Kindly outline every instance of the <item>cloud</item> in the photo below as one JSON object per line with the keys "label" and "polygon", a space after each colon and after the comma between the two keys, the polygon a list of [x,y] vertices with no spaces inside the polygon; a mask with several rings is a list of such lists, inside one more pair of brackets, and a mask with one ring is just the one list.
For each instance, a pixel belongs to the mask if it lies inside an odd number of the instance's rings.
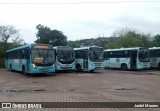
{"label": "cloud", "polygon": [[[52,29],[56,29],[61,31],[67,36],[69,40],[73,40],[85,38],[89,38],[98,37],[99,35],[103,36],[111,36],[114,31],[118,28],[125,27],[129,27],[137,29],[141,31],[147,32],[151,32],[155,34],[159,33],[160,27],[160,13],[159,15],[160,9],[160,2],[120,2],[119,0],[107,1],[112,3],[108,3],[103,0],[96,0],[92,1],[88,0],[79,0],[75,1],[71,0],[67,1],[59,0],[61,1],[47,1],[41,0],[39,1],[36,0],[32,1],[25,1],[24,4],[0,4],[0,11],[1,15],[0,20],[0,24],[5,25],[12,25],[16,26],[16,28],[20,29],[20,33],[26,42],[32,42],[36,40],[36,36],[35,33],[37,32],[36,25],[40,24],[48,26]],[[22,3],[22,0],[14,0],[18,2]],[[25,4],[26,2],[29,3],[33,2],[33,4]],[[10,2],[9,0],[6,0],[5,3]],[[68,2],[68,4],[63,4],[64,2]],[[53,3],[51,4],[42,4],[44,3]],[[99,2],[105,2],[103,3],[97,3]],[[41,4],[35,4],[39,2]],[[87,1],[88,3],[83,3]],[[90,2],[95,2],[91,4]]]}

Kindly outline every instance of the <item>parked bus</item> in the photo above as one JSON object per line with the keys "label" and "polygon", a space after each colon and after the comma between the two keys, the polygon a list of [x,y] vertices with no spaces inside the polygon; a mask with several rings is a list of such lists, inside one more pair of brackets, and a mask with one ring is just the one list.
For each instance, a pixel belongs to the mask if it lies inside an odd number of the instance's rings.
{"label": "parked bus", "polygon": [[60,71],[73,70],[75,69],[75,60],[74,51],[72,47],[66,46],[56,46],[58,47],[53,47],[56,51],[56,58],[55,67],[56,71]]}
{"label": "parked bus", "polygon": [[104,57],[105,61],[104,59],[105,68],[121,68],[123,70],[141,69],[149,69],[150,67],[150,66],[149,49],[147,48],[142,48],[139,47],[135,48],[128,48],[112,49],[108,49],[104,51]]}
{"label": "parked bus", "polygon": [[150,64],[151,68],[156,68],[160,70],[160,47],[152,47],[154,48],[149,48],[150,56]]}
{"label": "parked bus", "polygon": [[42,44],[33,44],[31,45],[26,45],[12,49],[6,51],[6,53],[5,66],[10,69],[10,71],[14,70],[18,71],[22,71],[23,74],[27,74],[44,73],[51,73],[55,72],[55,66],[54,68],[55,58],[55,53],[52,47],[53,46]]}
{"label": "parked bus", "polygon": [[77,71],[88,71],[93,72],[95,70],[102,69],[103,67],[103,48],[101,47],[95,46],[91,46],[93,47],[88,47],[76,48],[74,49],[75,53],[75,66]]}

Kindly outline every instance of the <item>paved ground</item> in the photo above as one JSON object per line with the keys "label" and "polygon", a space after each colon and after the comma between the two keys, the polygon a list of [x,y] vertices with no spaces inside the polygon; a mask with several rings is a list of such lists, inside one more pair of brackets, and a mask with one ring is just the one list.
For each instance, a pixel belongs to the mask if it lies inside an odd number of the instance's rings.
{"label": "paved ground", "polygon": [[[0,69],[0,102],[160,102],[160,71],[153,70],[133,71],[108,70],[98,71],[94,73],[90,73],[86,72],[80,73],[75,72],[59,73],[47,76],[46,75],[30,76],[25,76],[18,72],[10,72],[5,69]],[[72,108],[55,108],[53,109],[41,109],[43,111],[53,110],[58,111],[62,111],[60,110],[67,111],[79,111],[84,110],[95,111],[99,110],[101,111],[105,110],[110,111],[126,111],[130,110],[143,111],[150,110],[148,111],[157,110],[157,111],[160,109],[127,109],[123,108],[119,109],[115,108],[94,108],[96,109],[90,108],[76,108],[78,109]],[[35,109],[35,111],[39,111],[40,109]],[[32,109],[26,109],[29,111]],[[14,110],[17,111],[17,109]]]}

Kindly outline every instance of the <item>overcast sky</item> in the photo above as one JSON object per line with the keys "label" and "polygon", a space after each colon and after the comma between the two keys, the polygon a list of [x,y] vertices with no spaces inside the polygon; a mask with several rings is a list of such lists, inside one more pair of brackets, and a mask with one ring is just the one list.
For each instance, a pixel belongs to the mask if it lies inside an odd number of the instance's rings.
{"label": "overcast sky", "polygon": [[107,37],[111,36],[116,29],[126,27],[133,28],[141,31],[145,33],[160,34],[160,1],[152,0],[141,0],[139,3],[139,0],[23,0],[0,0],[0,25],[12,25],[19,29],[22,37],[27,43],[33,43],[36,39],[35,33],[37,32],[36,25],[41,24],[49,27],[52,29],[56,29],[61,31],[67,36],[68,40],[74,40],[88,38],[96,38],[99,36],[103,36]]}

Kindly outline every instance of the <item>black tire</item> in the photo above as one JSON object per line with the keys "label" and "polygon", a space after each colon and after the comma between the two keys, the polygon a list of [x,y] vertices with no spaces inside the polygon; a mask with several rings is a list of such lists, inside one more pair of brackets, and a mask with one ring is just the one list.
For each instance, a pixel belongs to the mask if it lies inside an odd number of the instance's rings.
{"label": "black tire", "polygon": [[160,70],[160,62],[158,65],[158,70]]}
{"label": "black tire", "polygon": [[126,64],[122,64],[121,66],[121,70],[125,71],[129,70],[128,69]]}
{"label": "black tire", "polygon": [[81,72],[82,70],[80,65],[78,63],[77,68],[77,72]]}
{"label": "black tire", "polygon": [[90,70],[91,73],[95,72],[93,71],[95,70]]}
{"label": "black tire", "polygon": [[10,63],[9,71],[13,72],[12,65]]}
{"label": "black tire", "polygon": [[22,70],[23,75],[28,75],[25,69],[25,65],[24,67],[23,65]]}

